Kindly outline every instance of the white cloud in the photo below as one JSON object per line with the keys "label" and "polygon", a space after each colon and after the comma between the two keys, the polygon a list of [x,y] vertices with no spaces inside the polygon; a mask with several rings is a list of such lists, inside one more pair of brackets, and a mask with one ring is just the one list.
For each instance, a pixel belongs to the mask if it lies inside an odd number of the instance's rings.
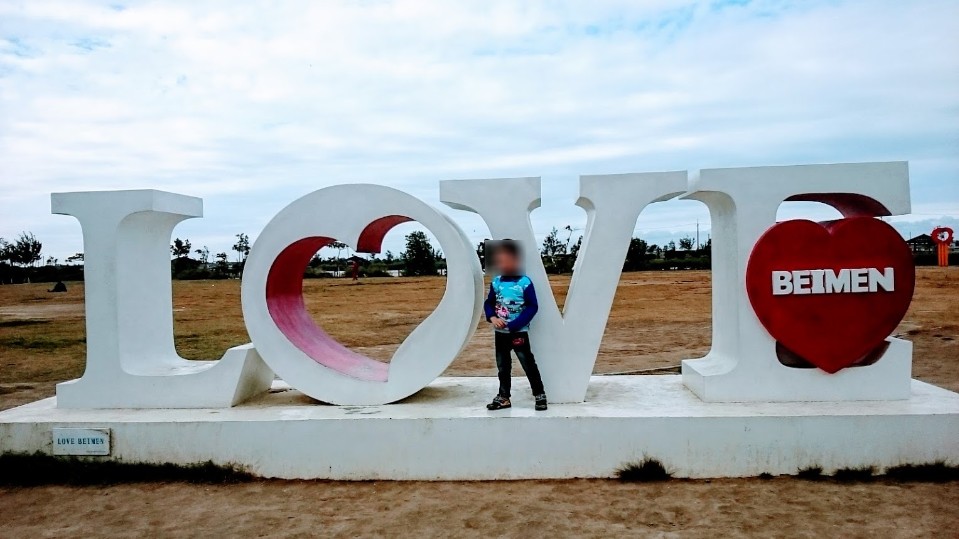
{"label": "white cloud", "polygon": [[[585,220],[573,204],[577,174],[812,162],[910,159],[916,212],[959,215],[959,4],[951,1],[791,2],[639,2],[383,1],[321,2],[134,2],[121,7],[78,1],[0,3],[0,236],[33,229],[55,256],[80,249],[80,238],[69,218],[49,216],[49,191],[151,187],[204,196],[208,217],[185,224],[176,233],[221,251],[234,231],[255,234],[275,211],[303,193],[328,184],[362,180],[391,185],[436,202],[438,180],[447,178],[542,175],[548,191],[534,221],[539,233]],[[687,224],[709,218],[695,203],[669,203],[643,217],[638,230],[689,230]],[[486,234],[474,219],[456,214],[475,238]]]}

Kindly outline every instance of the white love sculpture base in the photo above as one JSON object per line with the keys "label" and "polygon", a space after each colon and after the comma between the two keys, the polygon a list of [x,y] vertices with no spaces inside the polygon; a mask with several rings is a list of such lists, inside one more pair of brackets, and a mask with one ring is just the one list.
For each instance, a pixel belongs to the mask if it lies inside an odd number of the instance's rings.
{"label": "white love sculpture base", "polygon": [[[5,451],[50,452],[51,429],[64,426],[111,429],[112,456],[125,462],[190,463],[209,461],[241,466],[260,476],[286,478],[429,480],[468,480],[611,477],[619,467],[649,457],[662,461],[678,477],[730,477],[796,473],[802,467],[821,466],[827,474],[844,467],[875,466],[880,469],[905,463],[959,462],[959,394],[913,380],[910,399],[882,402],[798,403],[706,403],[684,388],[680,375],[592,377],[584,404],[552,404],[547,412],[534,412],[525,378],[515,378],[513,409],[488,413],[483,406],[496,389],[495,377],[439,378],[414,396],[394,404],[364,407],[320,405],[279,381],[271,392],[230,409],[162,410],[69,410],[57,408],[53,398],[0,412],[0,443]],[[503,459],[504,446],[511,456]]]}

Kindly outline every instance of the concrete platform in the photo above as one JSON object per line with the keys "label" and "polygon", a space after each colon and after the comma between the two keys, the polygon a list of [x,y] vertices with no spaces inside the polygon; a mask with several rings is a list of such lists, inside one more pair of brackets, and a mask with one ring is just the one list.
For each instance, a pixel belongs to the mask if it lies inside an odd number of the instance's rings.
{"label": "concrete platform", "polygon": [[943,459],[959,464],[959,394],[913,380],[911,399],[902,401],[786,403],[704,403],[682,385],[681,376],[593,376],[585,404],[552,405],[547,412],[533,412],[525,380],[516,379],[514,409],[487,413],[484,406],[497,387],[494,378],[440,378],[424,390],[400,403],[382,406],[338,407],[318,403],[277,381],[270,393],[233,408],[186,410],[96,410],[56,409],[55,397],[0,412],[0,451],[52,452],[53,427],[111,428],[111,457],[125,461],[189,463],[207,461],[238,464],[261,476],[286,478],[460,480],[544,478],[610,477],[622,465],[648,456],[661,460],[679,477],[729,477],[795,473],[804,466],[821,466],[828,472],[841,467],[869,465],[884,467],[905,463],[922,463]]}

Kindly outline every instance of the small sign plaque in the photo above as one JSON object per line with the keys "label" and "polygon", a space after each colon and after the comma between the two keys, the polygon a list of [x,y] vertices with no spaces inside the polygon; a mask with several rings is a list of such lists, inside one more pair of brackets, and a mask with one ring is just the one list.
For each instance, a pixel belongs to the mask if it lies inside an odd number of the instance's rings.
{"label": "small sign plaque", "polygon": [[53,455],[98,455],[105,456],[110,454],[110,439],[111,431],[107,428],[98,429],[76,428],[52,428]]}

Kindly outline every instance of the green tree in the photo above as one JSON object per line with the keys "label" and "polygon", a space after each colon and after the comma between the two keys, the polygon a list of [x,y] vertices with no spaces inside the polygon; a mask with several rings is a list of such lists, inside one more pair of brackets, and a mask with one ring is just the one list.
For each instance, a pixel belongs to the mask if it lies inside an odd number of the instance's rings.
{"label": "green tree", "polygon": [[192,243],[187,239],[176,238],[171,246],[171,252],[174,258],[171,263],[171,275],[175,278],[195,278],[189,272],[194,272],[200,264],[200,262],[189,257],[192,252]]}
{"label": "green tree", "polygon": [[541,254],[545,269],[551,273],[559,273],[567,269],[565,264],[566,256],[566,244],[558,239],[558,230],[554,227],[544,240],[542,245]]}
{"label": "green tree", "polygon": [[576,243],[571,247],[569,251],[572,256],[576,257],[581,249],[582,245],[583,238],[582,234],[578,239]]}
{"label": "green tree", "polygon": [[569,250],[571,238],[573,233],[573,228],[569,225],[564,226],[564,230],[568,232],[567,238],[564,245],[565,251],[563,252],[568,252]]}
{"label": "green tree", "polygon": [[558,255],[565,254],[566,252],[566,245],[558,239],[558,230],[554,227],[544,240],[542,247],[542,256],[548,258],[552,258]]}
{"label": "green tree", "polygon": [[689,237],[684,237],[679,240],[679,249],[686,251],[691,251],[693,247],[693,238]]}
{"label": "green tree", "polygon": [[[32,233],[22,231],[18,238],[12,244],[1,238],[0,239],[0,260],[12,266],[18,266],[23,270],[20,274],[26,282],[30,282],[30,272],[29,268],[41,259],[42,243],[38,241]],[[14,281],[14,274],[9,272],[3,272],[9,275],[11,284]]]}
{"label": "green tree", "polygon": [[21,232],[14,244],[10,244],[4,249],[7,253],[7,258],[10,263],[25,268],[32,265],[41,258],[42,243],[36,239],[32,233],[26,232]]}
{"label": "green tree", "polygon": [[401,255],[404,267],[403,274],[409,276],[437,275],[437,254],[430,243],[428,238],[424,232],[420,231],[414,231],[406,236],[406,249]]}
{"label": "green tree", "polygon": [[624,263],[624,271],[637,271],[645,268],[648,255],[648,247],[647,242],[639,238],[631,238]]}
{"label": "green tree", "polygon": [[201,249],[194,250],[198,257],[198,258],[202,264],[206,265],[209,261],[209,257],[210,253],[208,246],[205,246]]}
{"label": "green tree", "polygon": [[339,274],[342,260],[341,251],[348,248],[348,245],[342,242],[338,241],[334,241],[327,245],[330,249],[334,249],[337,251],[337,255],[333,261],[335,265],[336,272]]}
{"label": "green tree", "polygon": [[339,260],[342,258],[341,255],[342,250],[347,249],[348,245],[342,242],[338,241],[332,241],[328,246],[328,247],[337,251],[336,259]]}
{"label": "green tree", "polygon": [[236,234],[237,242],[232,247],[233,251],[237,252],[237,262],[244,262],[250,251],[250,246],[249,237],[244,233]]}
{"label": "green tree", "polygon": [[188,257],[191,252],[192,247],[191,242],[187,239],[182,240],[178,238],[176,238],[171,246],[171,252],[174,258],[180,259],[186,257]]}
{"label": "green tree", "polygon": [[222,275],[226,276],[230,273],[230,269],[228,261],[228,257],[226,252],[220,252],[215,255],[216,260],[215,267],[216,271]]}

